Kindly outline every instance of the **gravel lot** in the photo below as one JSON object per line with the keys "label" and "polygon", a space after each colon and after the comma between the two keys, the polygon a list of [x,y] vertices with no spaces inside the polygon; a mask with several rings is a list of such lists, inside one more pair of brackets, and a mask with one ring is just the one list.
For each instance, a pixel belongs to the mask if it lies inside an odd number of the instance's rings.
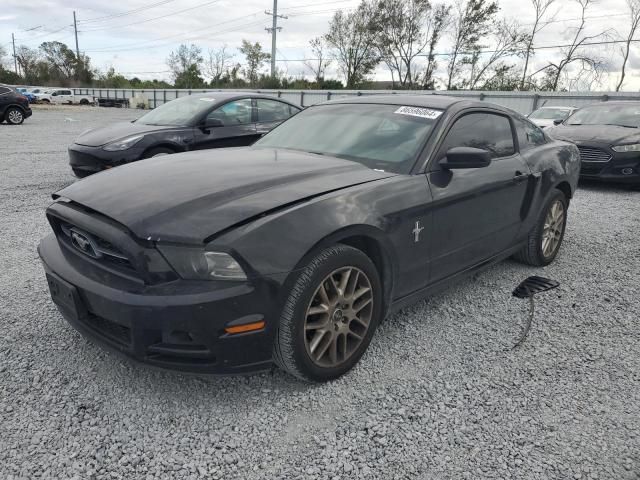
{"label": "gravel lot", "polygon": [[[556,262],[543,271],[506,261],[446,292],[394,315],[379,329],[370,349],[356,369],[338,381],[322,386],[302,384],[278,371],[246,377],[205,379],[132,366],[89,343],[64,322],[50,300],[36,250],[39,239],[50,231],[44,215],[51,193],[74,181],[67,166],[66,147],[84,129],[140,116],[136,110],[40,107],[20,128],[0,124],[0,468],[0,478],[88,478],[339,479],[477,479],[481,478],[548,479],[640,479],[640,193],[611,186],[585,185],[572,203],[565,243]],[[530,274],[542,274],[561,281],[561,288],[539,297],[537,315],[529,338],[521,348],[510,352],[525,317],[527,303],[511,297],[511,289]]]}

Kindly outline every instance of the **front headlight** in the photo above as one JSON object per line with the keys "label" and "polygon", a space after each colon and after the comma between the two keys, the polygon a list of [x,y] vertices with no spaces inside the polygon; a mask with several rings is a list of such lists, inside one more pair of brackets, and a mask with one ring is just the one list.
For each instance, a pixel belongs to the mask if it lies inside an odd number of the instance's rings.
{"label": "front headlight", "polygon": [[613,150],[617,152],[640,152],[640,144],[629,144],[625,145],[621,145],[613,146],[612,149]]}
{"label": "front headlight", "polygon": [[141,140],[145,135],[135,135],[118,140],[110,143],[104,146],[103,149],[107,151],[118,151],[125,150],[130,148]]}
{"label": "front headlight", "polygon": [[242,281],[247,279],[245,272],[237,261],[227,253],[207,251],[199,248],[170,246],[157,246],[162,254],[169,263],[183,279],[204,280],[229,280]]}

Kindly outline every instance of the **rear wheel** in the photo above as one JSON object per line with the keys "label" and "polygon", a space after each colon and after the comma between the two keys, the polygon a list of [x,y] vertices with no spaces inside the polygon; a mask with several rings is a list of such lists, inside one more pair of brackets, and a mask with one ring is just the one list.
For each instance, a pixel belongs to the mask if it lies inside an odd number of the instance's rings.
{"label": "rear wheel", "polygon": [[24,123],[24,115],[23,111],[19,108],[15,107],[11,107],[6,110],[5,115],[5,119],[8,124],[13,125],[18,125]]}
{"label": "rear wheel", "polygon": [[76,168],[72,168],[72,170],[75,176],[79,178],[84,178],[96,172],[89,171]]}
{"label": "rear wheel", "polygon": [[89,105],[89,101],[86,99],[81,99],[79,103],[81,105]]}
{"label": "rear wheel", "polygon": [[145,153],[142,158],[146,159],[149,158],[161,156],[176,153],[175,151],[169,148],[165,147],[157,147],[151,149],[146,152]]}
{"label": "rear wheel", "polygon": [[376,268],[370,259],[360,250],[344,245],[336,245],[319,253],[299,275],[284,306],[274,346],[274,358],[277,364],[287,372],[304,380],[319,382],[335,379],[353,368],[366,350],[382,316],[382,288]]}
{"label": "rear wheel", "polygon": [[555,190],[554,191],[542,210],[538,221],[533,230],[529,233],[526,246],[514,256],[518,260],[524,263],[536,266],[544,266],[550,264],[556,257],[562,243],[566,227],[568,200],[562,191]]}

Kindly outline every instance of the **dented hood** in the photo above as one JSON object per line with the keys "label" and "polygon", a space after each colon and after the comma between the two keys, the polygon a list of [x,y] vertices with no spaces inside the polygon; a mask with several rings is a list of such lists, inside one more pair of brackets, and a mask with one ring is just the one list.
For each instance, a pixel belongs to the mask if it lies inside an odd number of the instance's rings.
{"label": "dented hood", "polygon": [[356,162],[296,151],[249,147],[233,149],[197,151],[154,158],[125,165],[88,177],[54,194],[54,198],[63,197],[96,211],[124,225],[138,237],[143,239],[198,243],[219,232],[264,214],[324,193],[395,175],[370,169]]}

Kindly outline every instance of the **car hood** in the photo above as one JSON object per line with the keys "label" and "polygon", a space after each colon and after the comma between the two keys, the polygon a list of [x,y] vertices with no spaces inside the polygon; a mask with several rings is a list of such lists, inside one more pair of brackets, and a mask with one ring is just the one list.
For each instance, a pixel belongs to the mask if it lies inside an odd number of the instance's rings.
{"label": "car hood", "polygon": [[554,119],[534,119],[530,118],[529,120],[531,121],[538,126],[542,128],[549,127],[554,125],[553,120]]}
{"label": "car hood", "polygon": [[54,194],[53,198],[63,197],[107,216],[124,225],[139,238],[154,241],[167,241],[187,243],[201,243],[216,233],[265,214],[327,192],[396,175],[370,169],[356,162],[295,151],[249,147],[219,150],[196,151],[139,161],[99,173],[76,183]]}
{"label": "car hood", "polygon": [[85,132],[78,137],[74,143],[86,146],[101,146],[106,144],[129,136],[166,130],[173,130],[185,127],[165,126],[147,125],[135,122],[119,122],[111,125],[90,130]]}
{"label": "car hood", "polygon": [[574,126],[568,125],[561,125],[545,129],[545,132],[554,138],[568,141],[576,143],[589,142],[603,143],[608,145],[612,145],[632,143],[640,143],[640,129],[631,128],[609,125],[578,125]]}

